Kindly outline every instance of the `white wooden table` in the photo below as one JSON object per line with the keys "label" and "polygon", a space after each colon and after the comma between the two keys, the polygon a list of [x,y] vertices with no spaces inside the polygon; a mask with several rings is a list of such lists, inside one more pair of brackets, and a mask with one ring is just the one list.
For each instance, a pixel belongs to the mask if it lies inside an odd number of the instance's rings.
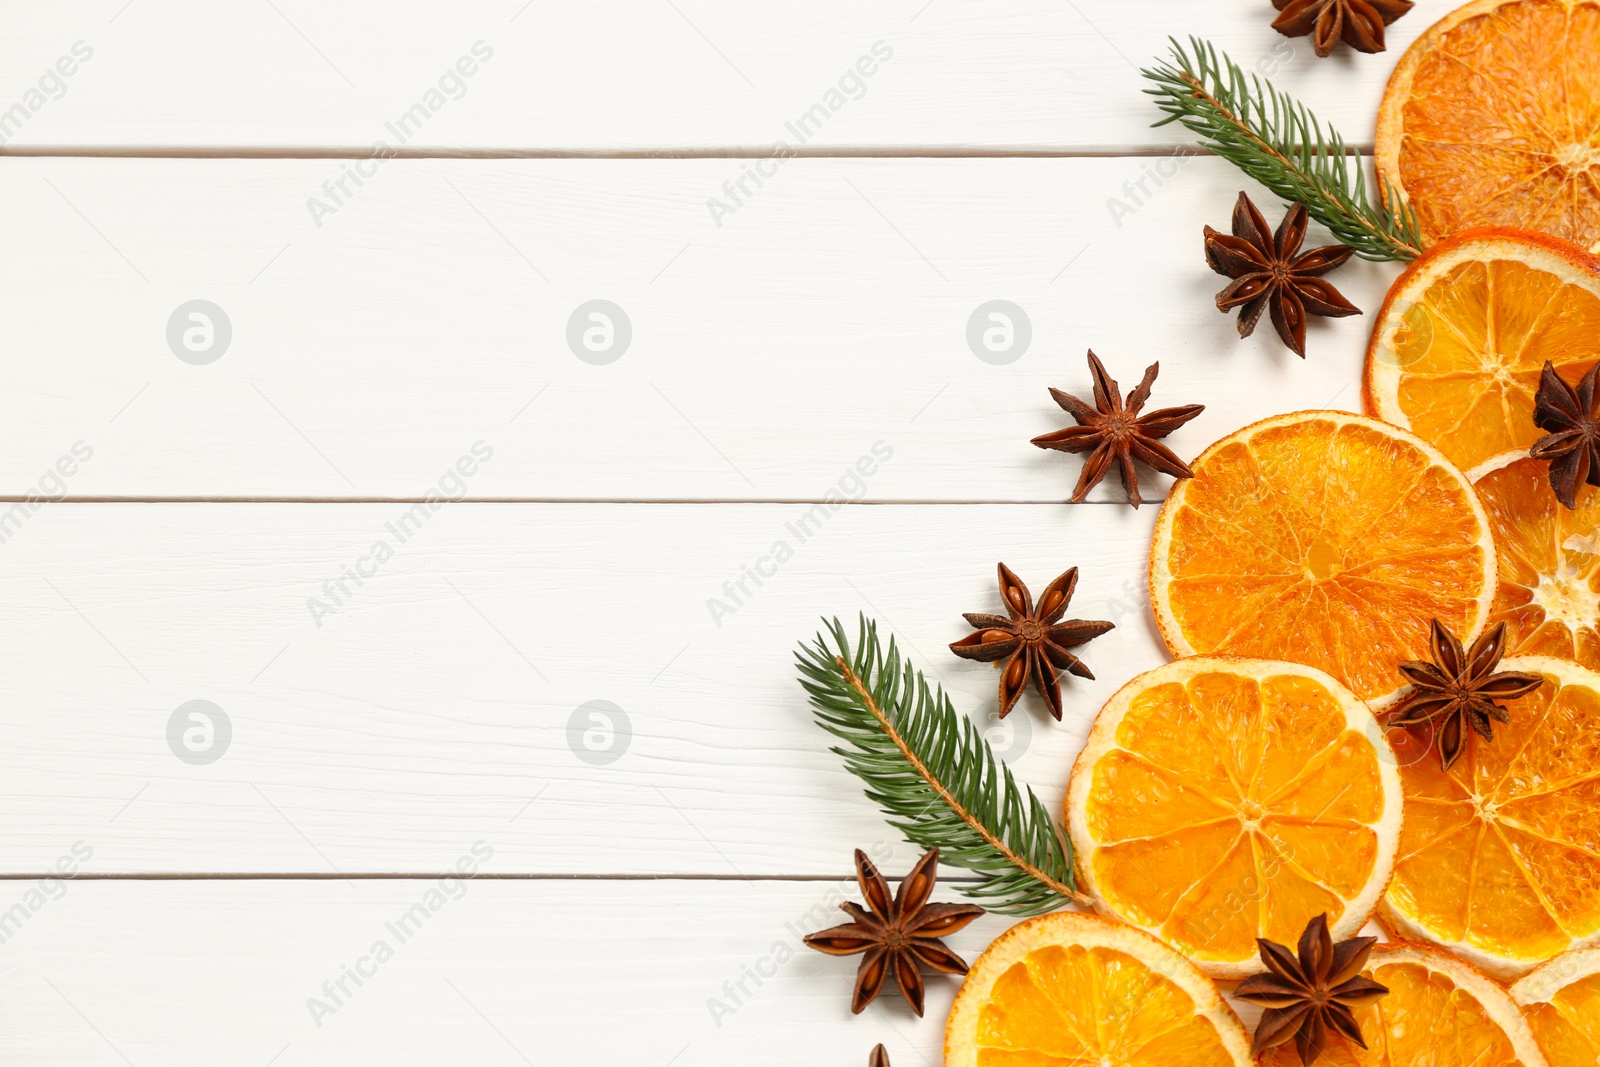
{"label": "white wooden table", "polygon": [[[1119,507],[1114,477],[1087,506],[1066,507],[1078,462],[1027,443],[1063,422],[1045,387],[1085,393],[1091,345],[1128,388],[1159,358],[1155,402],[1208,405],[1171,443],[1186,456],[1242,424],[1283,410],[1356,407],[1368,319],[1314,322],[1304,363],[1266,329],[1240,343],[1201,257],[1201,226],[1225,226],[1242,179],[1212,159],[1180,156],[1182,129],[1154,129],[1138,73],[1174,34],[1200,33],[1278,80],[1363,145],[1395,55],[1451,4],[1428,0],[1392,30],[1390,54],[1322,59],[1272,31],[1268,0],[827,0],[759,4],[731,0],[92,0],[39,4],[0,4],[0,309],[0,671],[0,1063],[57,1065],[550,1064],[860,1064],[881,1040],[899,1065],[936,1064],[954,981],[935,977],[921,1021],[892,993],[854,1019],[847,998],[855,964],[802,950],[801,935],[835,921],[855,846],[872,849],[895,878],[915,860],[831,754],[795,683],[791,651],[825,613],[879,617],[964,709],[992,713],[994,673],[949,655],[964,611],[997,609],[994,562],[1004,560],[1037,589],[1070,564],[1083,572],[1074,614],[1120,624],[1084,653],[1099,680],[1067,685],[1068,720],[1057,726],[1032,695],[994,736],[1019,774],[1055,805],[1096,708],[1123,681],[1165,658],[1147,615],[1142,572],[1155,509]],[[969,317],[994,299],[1020,306],[1032,327],[1027,349],[981,360],[967,341]],[[1395,268],[1352,263],[1336,282],[1372,312]],[[987,917],[951,941],[970,960],[1009,922]],[[791,531],[817,502],[848,497],[802,541]]]}

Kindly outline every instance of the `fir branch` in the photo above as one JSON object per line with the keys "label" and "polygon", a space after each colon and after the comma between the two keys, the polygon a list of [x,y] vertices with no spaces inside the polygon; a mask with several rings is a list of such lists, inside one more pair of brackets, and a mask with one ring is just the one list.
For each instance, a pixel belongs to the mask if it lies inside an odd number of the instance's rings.
{"label": "fir branch", "polygon": [[1364,166],[1359,154],[1351,155],[1339,133],[1324,126],[1308,108],[1257,75],[1249,75],[1207,41],[1191,37],[1192,54],[1173,38],[1171,59],[1141,73],[1156,86],[1145,90],[1167,116],[1155,126],[1179,122],[1202,139],[1202,144],[1283,199],[1304,205],[1312,216],[1364,260],[1411,261],[1419,255],[1423,245],[1414,211],[1399,195],[1380,187],[1381,203],[1369,198]]}
{"label": "fir branch", "polygon": [[921,849],[940,848],[941,860],[980,874],[980,882],[960,887],[992,911],[1024,917],[1092,901],[1075,888],[1070,844],[1033,791],[1019,785],[970,720],[958,716],[946,694],[901,657],[892,638],[885,650],[880,644],[875,624],[862,616],[854,650],[839,619],[827,623],[829,634],[800,649],[796,660],[820,727],[847,743],[832,749],[866,786],[866,795],[883,809],[890,823]]}

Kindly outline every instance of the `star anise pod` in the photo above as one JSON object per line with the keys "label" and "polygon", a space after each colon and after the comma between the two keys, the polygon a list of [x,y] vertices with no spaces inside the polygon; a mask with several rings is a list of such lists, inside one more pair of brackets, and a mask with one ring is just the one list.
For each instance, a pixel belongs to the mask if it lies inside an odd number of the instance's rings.
{"label": "star anise pod", "polygon": [[1186,405],[1140,414],[1159,371],[1159,362],[1151,365],[1124,405],[1117,383],[1110,378],[1101,362],[1092,351],[1087,354],[1093,380],[1093,407],[1074,396],[1053,388],[1049,391],[1060,407],[1070,413],[1079,424],[1031,439],[1037,447],[1075,453],[1090,452],[1070,502],[1081,503],[1090,489],[1100,482],[1116,462],[1129,503],[1136,508],[1142,503],[1134,460],[1177,478],[1193,477],[1191,468],[1159,441],[1203,411],[1203,405]]}
{"label": "star anise pod", "polygon": [[1388,725],[1410,727],[1433,724],[1437,732],[1437,745],[1445,771],[1449,769],[1464,752],[1468,725],[1487,741],[1493,741],[1492,720],[1510,724],[1510,714],[1496,702],[1530,694],[1543,683],[1540,674],[1495,670],[1505,652],[1506,625],[1503,621],[1479,637],[1469,650],[1437,620],[1432,620],[1431,649],[1434,662],[1406,661],[1398,668],[1414,688],[1396,707]]}
{"label": "star anise pod", "polygon": [[1232,237],[1205,227],[1205,257],[1212,270],[1235,280],[1218,294],[1215,305],[1224,313],[1239,308],[1238,330],[1241,337],[1251,336],[1264,310],[1270,308],[1271,320],[1285,344],[1304,359],[1307,313],[1328,317],[1345,317],[1362,313],[1320,276],[1348,261],[1353,249],[1343,245],[1324,246],[1300,253],[1310,218],[1304,205],[1292,206],[1274,235],[1265,219],[1244,192],[1239,193],[1232,219]]}
{"label": "star anise pod", "polygon": [[1254,1052],[1258,1054],[1294,1039],[1302,1065],[1310,1065],[1325,1051],[1329,1031],[1367,1048],[1352,1009],[1370,1005],[1388,994],[1388,988],[1360,974],[1377,940],[1367,936],[1334,943],[1324,914],[1311,921],[1300,938],[1298,957],[1286,947],[1266,939],[1257,939],[1260,955],[1269,972],[1245,980],[1235,992],[1237,998],[1266,1008],[1255,1033]]}
{"label": "star anise pod", "polygon": [[891,1067],[890,1061],[885,1046],[880,1043],[872,1050],[869,1060],[869,1067]]}
{"label": "star anise pod", "polygon": [[1385,50],[1385,27],[1410,11],[1415,6],[1411,0],[1273,0],[1275,8],[1281,13],[1272,26],[1287,37],[1312,35],[1314,52],[1320,57],[1329,56],[1341,38],[1352,48],[1363,53],[1377,53]]}
{"label": "star anise pod", "polygon": [[1061,694],[1056,672],[1061,669],[1091,681],[1095,675],[1069,650],[1115,628],[1111,621],[1061,620],[1070,602],[1077,580],[1077,567],[1065,571],[1047,587],[1036,608],[1027,586],[1002,562],[998,565],[999,587],[1010,617],[980,613],[965,613],[963,617],[977,632],[950,645],[950,651],[963,658],[988,663],[1010,656],[1001,673],[999,685],[999,717],[1006,717],[1031,679],[1048,704],[1056,721],[1062,718]]}
{"label": "star anise pod", "polygon": [[937,876],[938,848],[926,853],[906,877],[891,901],[887,882],[859,848],[855,853],[857,879],[868,908],[846,901],[839,906],[855,921],[814,933],[803,939],[809,947],[834,956],[866,954],[859,967],[852,1000],[851,1012],[860,1013],[882,990],[891,970],[901,991],[919,1017],[924,1013],[924,988],[919,963],[941,972],[965,975],[969,965],[938,940],[962,929],[986,910],[974,904],[928,904]]}
{"label": "star anise pod", "polygon": [[1559,376],[1551,362],[1546,361],[1535,398],[1534,422],[1549,433],[1535,443],[1529,453],[1533,459],[1550,461],[1549,474],[1550,483],[1559,501],[1569,509],[1575,509],[1577,489],[1583,483],[1600,487],[1600,407],[1596,403],[1596,382],[1600,372],[1600,362],[1590,368],[1575,389]]}

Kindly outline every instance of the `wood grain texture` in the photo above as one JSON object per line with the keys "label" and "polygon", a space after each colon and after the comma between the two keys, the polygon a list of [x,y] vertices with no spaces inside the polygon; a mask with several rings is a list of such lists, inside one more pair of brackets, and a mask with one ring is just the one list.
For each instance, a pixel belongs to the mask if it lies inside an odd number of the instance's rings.
{"label": "wood grain texture", "polygon": [[[1155,509],[1052,505],[842,507],[835,512],[803,505],[446,505],[413,530],[400,504],[60,504],[47,505],[0,553],[0,670],[8,680],[0,872],[45,872],[67,843],[83,838],[96,849],[90,873],[286,872],[312,874],[445,871],[463,839],[493,838],[499,873],[814,875],[842,869],[855,846],[896,839],[812,721],[791,658],[824,615],[877,617],[1056,810],[1074,757],[1100,704],[1131,676],[1166,660],[1148,613],[1142,575]],[[1034,695],[998,724],[994,669],[954,658],[943,646],[969,632],[961,612],[1000,610],[993,571],[1002,559],[1037,590],[1070,565],[1082,568],[1071,615],[1118,624],[1082,651],[1098,680],[1064,682],[1068,718],[1057,725]],[[231,723],[231,741],[214,763],[191,766],[168,744],[169,719],[190,700],[213,701]],[[599,699],[623,709],[611,739],[579,707]],[[618,753],[609,764],[581,758],[593,750]],[[390,543],[394,557],[377,563],[376,541]]]}
{"label": "wood grain texture", "polygon": [[[790,160],[718,229],[703,202],[747,164],[730,160],[391,160],[318,229],[304,205],[345,164],[323,160],[14,160],[0,170],[6,241],[0,249],[0,282],[10,295],[6,344],[20,356],[0,365],[0,493],[59,492],[45,472],[79,440],[95,452],[64,487],[74,497],[419,498],[480,438],[496,453],[467,487],[472,498],[819,500],[880,439],[896,456],[869,485],[872,500],[1061,501],[1071,494],[1079,461],[1031,447],[1029,438],[1067,423],[1046,386],[1089,395],[1084,351],[1092,346],[1129,389],[1149,362],[1163,363],[1153,404],[1206,403],[1207,411],[1170,441],[1187,457],[1236,427],[1290,409],[1355,406],[1369,317],[1313,321],[1308,360],[1295,358],[1266,326],[1244,343],[1212,300],[1225,281],[1205,268],[1200,231],[1206,222],[1225,226],[1243,179],[1213,159]],[[168,318],[195,298],[217,303],[232,323],[232,343],[215,363],[190,365],[168,347]],[[568,345],[568,319],[596,297],[621,305],[632,324],[631,345],[609,366],[582,361]],[[968,344],[968,319],[994,299],[1020,305],[1033,325],[1026,353],[1006,366],[983,361]],[[1396,267],[1352,262],[1333,277],[1359,306],[1375,310]]]}
{"label": "wood grain texture", "polygon": [[[803,936],[842,920],[838,902],[861,897],[848,870],[806,883],[655,881],[496,881],[487,879],[500,861],[495,838],[461,841],[451,863],[477,876],[379,881],[0,882],[0,916],[11,915],[0,955],[0,986],[16,1023],[0,1031],[0,1054],[15,1067],[129,1064],[205,1067],[220,1063],[297,1065],[369,1062],[404,1065],[576,1062],[602,1067],[643,1064],[864,1063],[870,1047],[882,1041],[897,1064],[938,1064],[942,1053],[944,1019],[961,981],[954,976],[926,975],[926,1015],[919,1019],[892,987],[858,1017],[849,1013],[849,989],[858,959],[826,957],[803,947]],[[970,963],[1012,920],[986,915],[945,942]],[[873,855],[892,882],[910,869],[915,852],[885,845]],[[949,883],[940,883],[935,900],[961,900]],[[1260,1010],[1235,1002],[1248,1024]]]}
{"label": "wood grain texture", "polygon": [[[1145,483],[1145,509],[1118,508],[1115,478],[1084,507],[1065,506],[1080,464],[1027,443],[1066,422],[1045,387],[1087,393],[1087,347],[1127,386],[1160,359],[1154,404],[1207,404],[1169,443],[1187,457],[1242,425],[1285,410],[1356,407],[1368,319],[1314,323],[1304,363],[1266,330],[1239,342],[1202,260],[1201,226],[1225,224],[1243,179],[1155,118],[1137,73],[1176,35],[1206,35],[1363,144],[1397,54],[1453,3],[1427,0],[1391,31],[1389,54],[1325,59],[1272,31],[1267,0],[915,0],[749,4],[728,0],[536,1],[87,0],[7,9],[0,49],[0,270],[7,318],[0,381],[0,926],[1,1061],[17,1065],[588,1064],[858,1064],[882,1040],[898,1065],[937,1063],[955,979],[932,978],[925,1020],[892,994],[856,1019],[847,1010],[853,963],[803,951],[799,938],[838,919],[853,847],[869,848],[893,878],[916,860],[828,749],[796,682],[791,654],[826,615],[877,617],[1054,811],[1096,710],[1126,679],[1167,659],[1148,615],[1145,561],[1165,478]],[[1035,587],[1080,565],[1074,615],[1118,624],[1082,652],[1098,679],[1067,681],[1064,724],[1031,695],[997,723],[994,671],[948,654],[966,611],[997,610],[996,560]],[[585,361],[569,346],[569,320],[597,298],[624,308],[633,338],[616,362]],[[1017,361],[985,362],[968,345],[969,318],[997,299],[1025,310],[1032,341]],[[196,299],[221,307],[232,336],[216,361],[173,351]],[[1372,312],[1396,270],[1357,262],[1333,279]],[[950,942],[970,960],[1010,921],[987,916]]]}
{"label": "wood grain texture", "polygon": [[[1357,143],[1369,143],[1380,93],[1399,52],[1454,4],[1428,0],[1391,29],[1388,54],[1317,59],[1306,40],[1277,35],[1266,0],[1235,0],[1198,7],[1188,0],[904,0],[866,5],[843,0],[750,4],[729,0],[625,0],[600,5],[574,0],[463,0],[454,4],[279,1],[221,7],[196,0],[88,0],[8,11],[6,40],[0,43],[0,102],[25,104],[21,115],[0,127],[8,150],[367,151],[377,140],[411,152],[771,151],[777,140],[806,151],[1109,151],[1190,144],[1184,130],[1149,128],[1155,116],[1136,71],[1167,51],[1167,37],[1207,36],[1252,70],[1272,75]],[[60,78],[55,64],[77,44],[93,55]],[[814,115],[798,137],[785,124]],[[388,129],[410,112],[414,123]]]}
{"label": "wood grain texture", "polygon": [[[960,979],[929,976],[927,1014],[919,1020],[892,989],[858,1018],[849,1013],[849,990],[856,963],[805,950],[800,937],[842,919],[836,901],[860,896],[842,869],[834,879],[810,884],[657,882],[498,882],[464,879],[387,882],[56,882],[56,896],[21,923],[4,943],[0,981],[13,1022],[0,1033],[0,1054],[15,1067],[129,1064],[204,1067],[219,1064],[385,1063],[394,1065],[572,1063],[591,1065],[783,1063],[863,1064],[872,1045],[883,1041],[898,1065],[939,1062],[944,1018]],[[986,916],[948,942],[970,960],[1009,923]],[[903,848],[884,858],[886,872],[902,875],[916,858]],[[0,883],[0,903],[20,902],[32,883]],[[368,975],[362,984],[323,990],[359,966]],[[387,943],[393,955],[378,964],[374,946]],[[452,846],[470,857],[471,839]]]}

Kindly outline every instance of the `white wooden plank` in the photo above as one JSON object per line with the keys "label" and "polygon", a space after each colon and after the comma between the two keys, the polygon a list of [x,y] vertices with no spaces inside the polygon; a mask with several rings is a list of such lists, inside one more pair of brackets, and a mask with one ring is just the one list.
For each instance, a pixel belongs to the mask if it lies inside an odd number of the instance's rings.
{"label": "white wooden plank", "polygon": [[[0,728],[0,872],[45,872],[67,844],[82,838],[96,850],[88,872],[426,872],[446,870],[464,841],[492,838],[500,873],[788,875],[836,872],[855,846],[893,836],[813,723],[790,657],[823,614],[879,617],[964,710],[991,726],[997,676],[990,667],[956,659],[942,646],[970,632],[960,612],[999,609],[993,567],[1002,559],[1037,589],[1070,565],[1082,568],[1072,615],[1119,624],[1083,652],[1098,681],[1067,680],[1067,721],[1057,725],[1033,695],[995,733],[1016,770],[1055,809],[1095,711],[1126,679],[1165,660],[1145,605],[1144,562],[1155,510],[1028,505],[850,506],[809,516],[806,505],[447,505],[402,544],[391,529],[408,509],[400,504],[56,504],[46,506],[0,551],[0,675],[7,679]],[[179,708],[197,699],[214,703],[231,723],[230,741],[209,765],[180,760],[167,731]],[[618,755],[611,763],[587,763],[579,707],[600,699],[623,709],[629,728],[587,743]],[[394,557],[379,565],[368,555],[378,539],[393,543]],[[372,576],[328,592],[349,566]],[[770,576],[730,593],[750,567]],[[782,540],[794,554],[780,564],[770,557]],[[314,620],[311,597],[333,611]]]}
{"label": "white wooden plank", "polygon": [[[586,1065],[788,1063],[864,1064],[874,1043],[885,1042],[896,1064],[939,1063],[944,1020],[960,979],[929,975],[926,1016],[919,1020],[892,989],[858,1018],[849,1013],[849,988],[857,960],[828,958],[801,946],[802,935],[843,920],[834,904],[860,895],[841,868],[837,880],[812,883],[601,882],[409,881],[387,882],[56,882],[57,894],[16,926],[0,951],[0,981],[11,1020],[0,1034],[0,1054],[12,1067],[265,1065],[469,1063],[491,1067],[538,1063],[581,1063]],[[971,961],[1010,921],[986,915],[948,942]],[[884,860],[886,872],[903,875],[915,858],[904,845]],[[32,883],[0,882],[0,903],[22,902]],[[395,935],[410,908],[438,906]],[[359,966],[368,978],[323,991]],[[485,837],[479,847],[495,851],[483,870],[498,866],[497,840]],[[469,855],[475,839],[458,842],[451,859]],[[373,951],[379,941],[393,951],[380,965]],[[333,1009],[312,1014],[312,998]],[[939,899],[962,899],[948,886]]]}
{"label": "white wooden plank", "polygon": [[[748,163],[729,160],[391,160],[318,229],[305,205],[346,163],[323,160],[16,159],[0,169],[7,357],[0,366],[0,493],[60,492],[50,468],[79,441],[94,454],[65,483],[72,496],[419,498],[479,439],[495,452],[465,490],[476,499],[820,499],[875,441],[895,453],[866,490],[873,500],[1063,500],[1076,480],[1077,460],[1031,447],[1028,440],[1067,421],[1045,391],[1050,384],[1087,395],[1084,350],[1092,346],[1130,387],[1148,361],[1164,365],[1153,403],[1205,403],[1209,410],[1170,442],[1187,456],[1240,425],[1289,409],[1357,406],[1368,318],[1314,322],[1308,361],[1297,360],[1266,326],[1244,343],[1212,301],[1223,282],[1202,261],[1202,222],[1225,225],[1243,178],[1215,159],[791,160],[718,229],[704,203]],[[620,304],[632,325],[631,345],[609,366],[583,361],[567,343],[574,311],[596,298]],[[968,344],[968,325],[978,308],[998,299],[1020,305],[1032,323],[1029,348],[1008,366],[983,361]],[[169,321],[194,299],[215,302],[231,322],[231,344],[207,366],[181,361],[168,339]],[[1357,304],[1373,312],[1396,267],[1355,262],[1334,277]]]}
{"label": "white wooden plank", "polygon": [[[1382,89],[1400,51],[1453,5],[1453,0],[1425,0],[1391,30],[1388,54],[1317,59],[1306,40],[1277,35],[1265,0],[1236,0],[1197,8],[1186,0],[1076,0],[905,0],[867,5],[841,0],[752,4],[729,0],[635,0],[597,5],[575,0],[463,0],[455,3],[280,0],[269,4],[211,4],[198,0],[91,0],[8,10],[6,40],[0,43],[0,102],[25,108],[3,131],[9,149],[368,150],[377,140],[410,151],[665,151],[705,148],[769,151],[777,140],[805,149],[1067,150],[1188,143],[1181,129],[1150,130],[1153,114],[1137,70],[1165,51],[1168,36],[1207,35],[1252,69],[1274,75],[1358,143],[1369,141]],[[68,78],[54,78],[55,64],[76,46],[93,54]],[[403,141],[386,127],[420,103],[422,110]],[[804,142],[785,126],[821,105]],[[471,77],[450,77],[463,55]],[[862,56],[872,76],[853,78]]]}

